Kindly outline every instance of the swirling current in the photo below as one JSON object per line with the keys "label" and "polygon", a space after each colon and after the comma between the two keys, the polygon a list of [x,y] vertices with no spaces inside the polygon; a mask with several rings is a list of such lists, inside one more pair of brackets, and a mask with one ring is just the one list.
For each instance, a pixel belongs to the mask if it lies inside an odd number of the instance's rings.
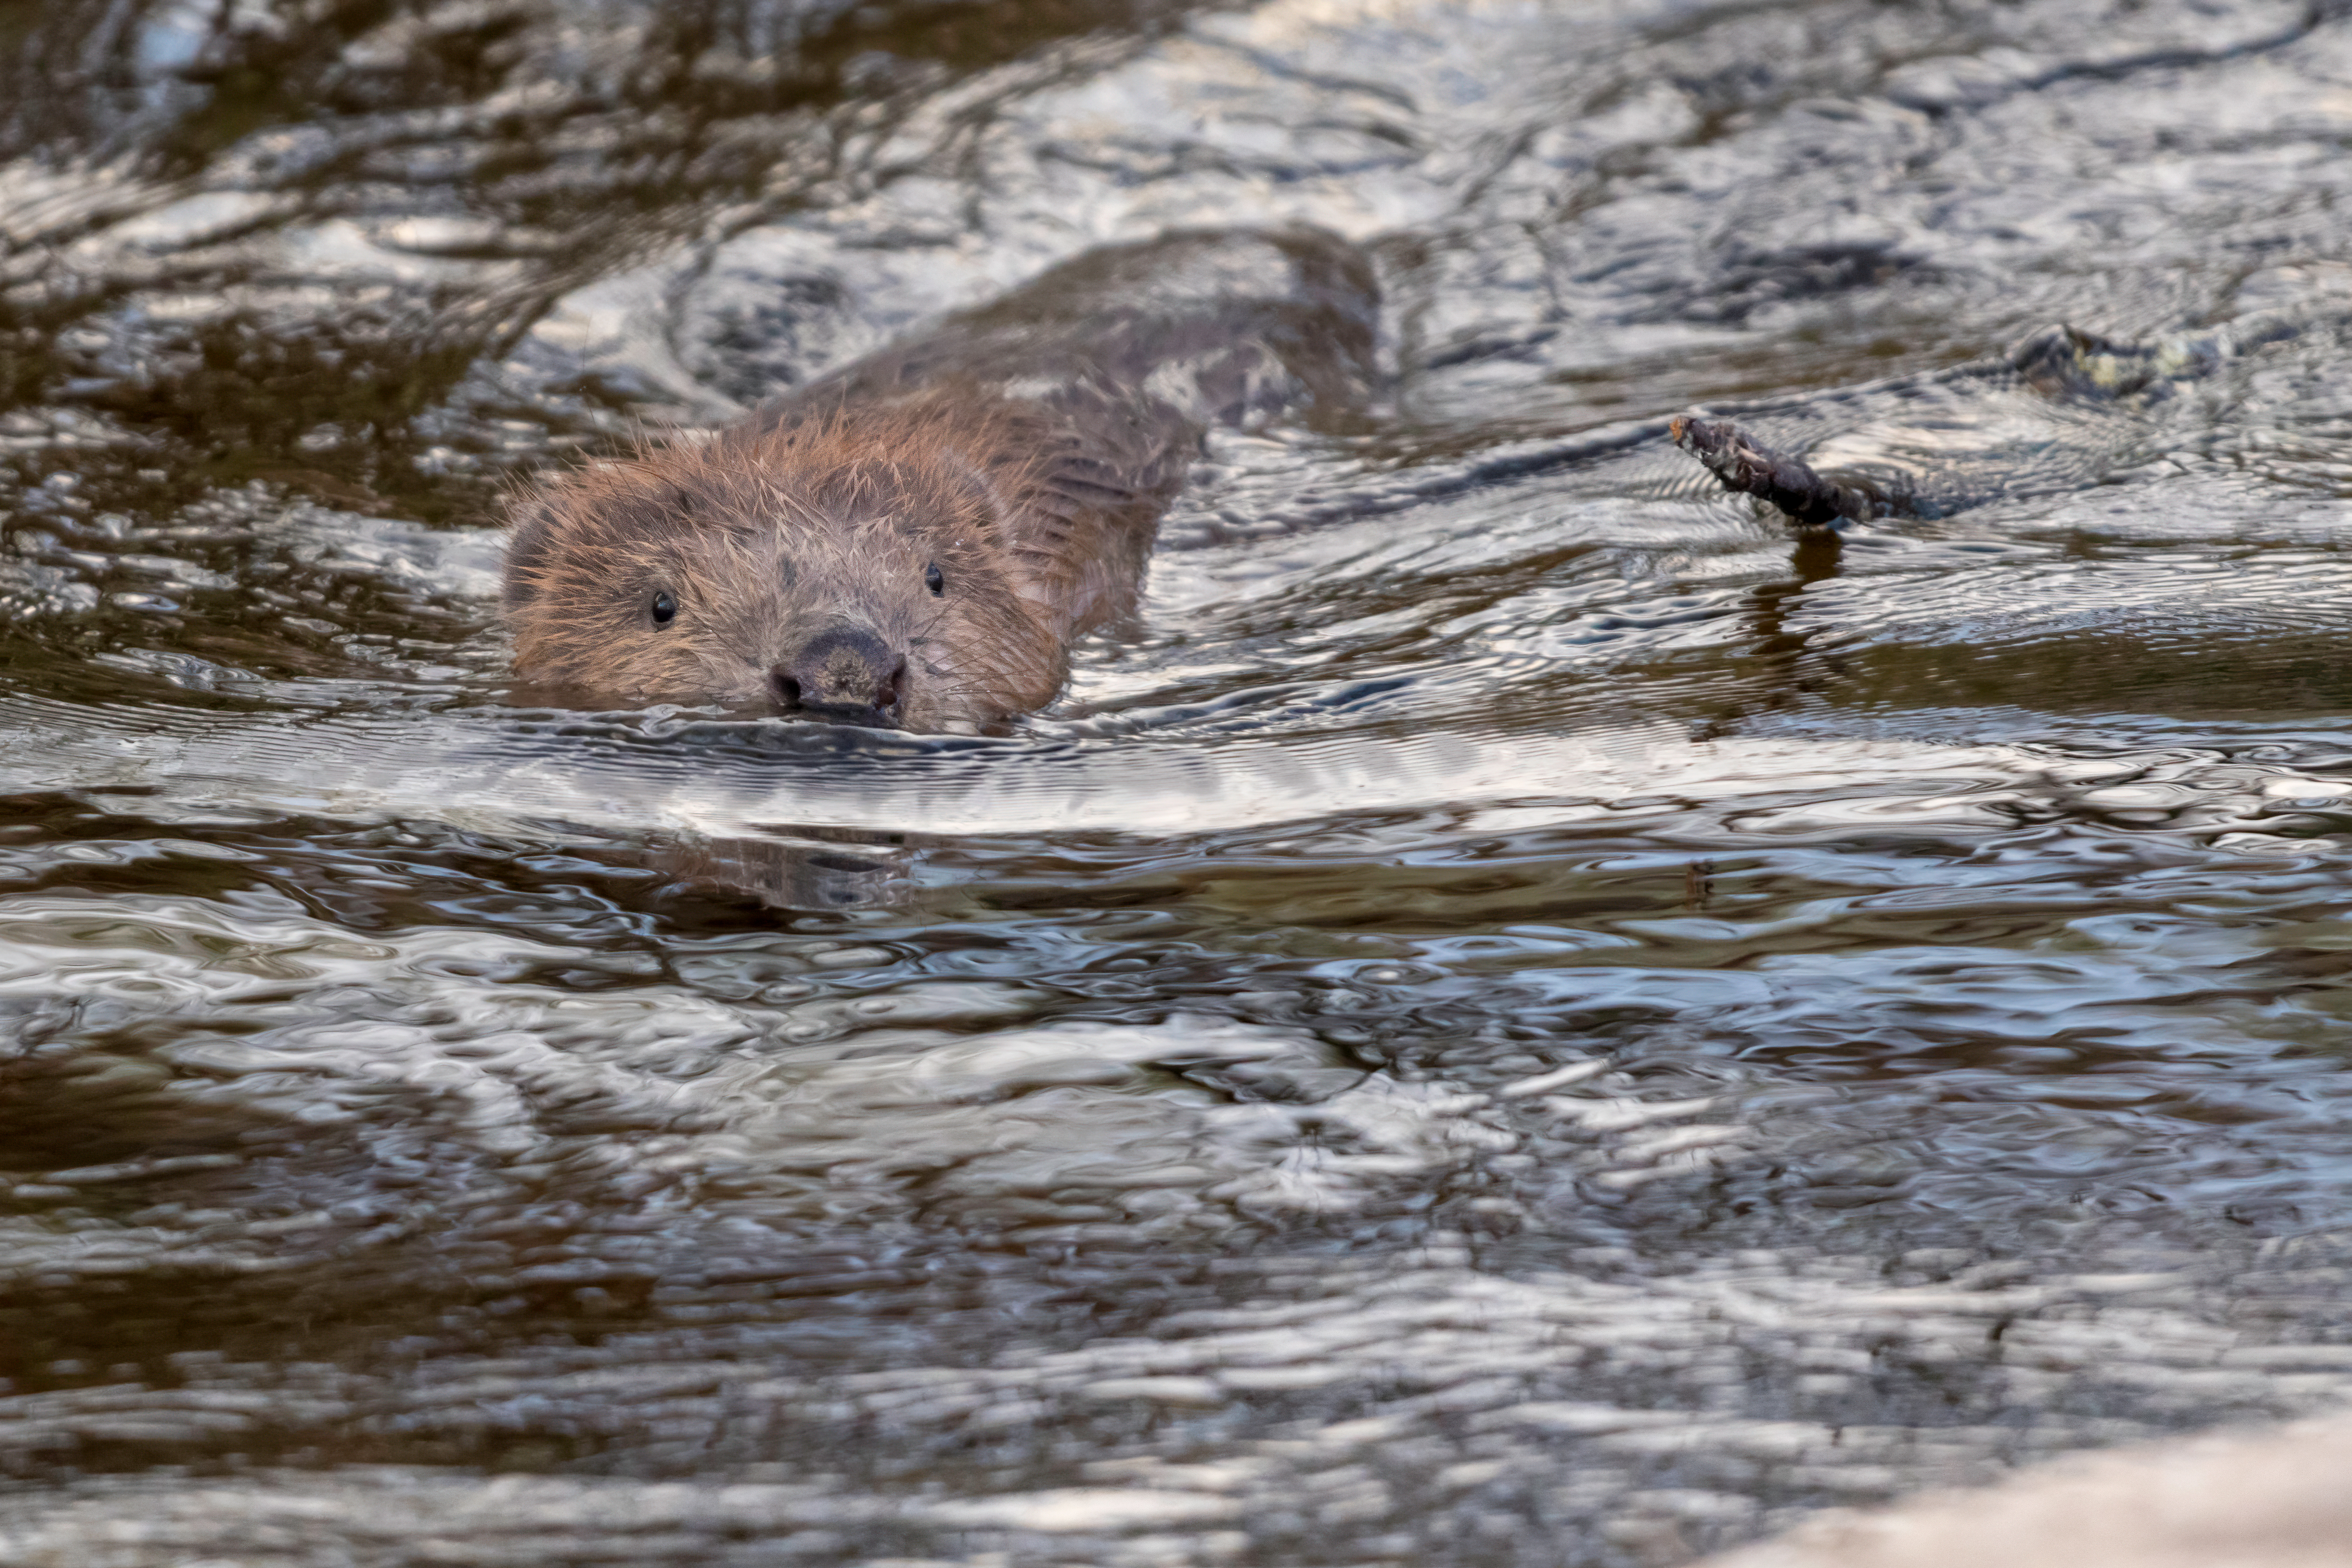
{"label": "swirling current", "polygon": [[[66,0],[0,9],[0,1560],[26,1568],[623,1564],[1673,1566],[1839,1506],[1991,1479],[2043,1455],[2332,1407],[2352,1394],[2352,12],[2335,1],[1051,0]],[[1377,259],[1393,387],[1351,422],[1216,435],[1162,534],[1138,623],[1089,639],[1064,700],[1006,735],[929,740],[676,708],[593,714],[527,706],[509,689],[497,609],[500,497],[524,477],[662,429],[703,427],[1093,246],[1196,225],[1298,221],[1344,233]],[[1674,447],[1666,421],[1702,406],[1845,472],[1903,476],[1916,512],[1803,542]],[[2085,368],[2055,384],[2020,346],[2058,342]]]}

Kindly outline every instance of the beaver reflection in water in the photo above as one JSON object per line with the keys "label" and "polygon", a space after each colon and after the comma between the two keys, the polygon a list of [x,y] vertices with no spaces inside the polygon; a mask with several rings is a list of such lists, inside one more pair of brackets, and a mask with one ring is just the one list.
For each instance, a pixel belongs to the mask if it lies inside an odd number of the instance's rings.
{"label": "beaver reflection in water", "polygon": [[1073,639],[1132,610],[1155,530],[1207,430],[1303,405],[1336,409],[1360,403],[1373,374],[1379,292],[1365,258],[1332,234],[1298,230],[1192,232],[1093,252],[1054,268],[1014,293],[825,377],[703,443],[674,442],[546,481],[518,502],[504,586],[519,675],[585,699],[615,702],[728,703],[873,727],[970,733],[1051,701],[1065,682]]}

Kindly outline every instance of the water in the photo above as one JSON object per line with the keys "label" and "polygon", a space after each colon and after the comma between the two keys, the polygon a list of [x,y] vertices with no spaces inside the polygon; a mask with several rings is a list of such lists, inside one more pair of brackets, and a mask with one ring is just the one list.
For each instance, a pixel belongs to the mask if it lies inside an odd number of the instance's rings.
{"label": "water", "polygon": [[[2344,254],[2352,204],[2352,19],[2330,5],[39,5],[0,14],[1,782],[0,1558],[32,1564],[1676,1564],[1832,1505],[1983,1479],[2047,1453],[2330,1405],[2352,1392],[2352,1076],[2345,1068],[2352,686],[2339,651],[2352,450]],[[499,486],[648,426],[706,424],[1095,243],[1190,223],[1298,219],[1339,228],[1380,258],[1398,389],[1356,426],[1221,437],[1163,533],[1140,626],[1087,645],[1066,699],[1007,738],[922,742],[683,711],[572,715],[510,704],[495,610]],[[1801,550],[1666,443],[1664,418],[1703,403],[1846,468],[1916,477],[1938,512]],[[2122,340],[2247,343],[2156,395],[2047,394],[1985,366],[2053,321]]]}

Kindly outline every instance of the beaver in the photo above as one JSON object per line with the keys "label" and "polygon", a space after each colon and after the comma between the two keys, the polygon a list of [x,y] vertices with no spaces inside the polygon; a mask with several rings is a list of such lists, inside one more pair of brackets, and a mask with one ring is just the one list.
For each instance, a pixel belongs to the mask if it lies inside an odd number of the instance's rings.
{"label": "beaver", "polygon": [[1050,702],[1065,684],[1073,640],[1132,611],[1157,525],[1212,426],[1243,426],[1287,411],[1337,414],[1360,403],[1375,377],[1379,290],[1365,255],[1334,234],[1307,229],[1196,230],[1095,250],[1050,269],[1020,289],[805,385],[707,439],[667,442],[542,481],[515,500],[504,586],[517,673],[527,682],[604,704],[723,704],[875,728],[975,733]]}

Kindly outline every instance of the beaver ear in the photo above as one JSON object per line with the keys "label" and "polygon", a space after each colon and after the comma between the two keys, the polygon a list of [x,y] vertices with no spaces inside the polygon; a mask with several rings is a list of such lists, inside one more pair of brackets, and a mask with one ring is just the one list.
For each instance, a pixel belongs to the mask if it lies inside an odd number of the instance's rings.
{"label": "beaver ear", "polygon": [[553,552],[554,527],[545,506],[541,503],[517,518],[510,531],[505,560],[502,599],[508,611],[519,610],[531,603],[538,595],[537,582]]}
{"label": "beaver ear", "polygon": [[977,524],[992,534],[1000,532],[1008,511],[1003,495],[987,472],[961,453],[950,450],[945,453],[947,468],[961,489],[974,504]]}

